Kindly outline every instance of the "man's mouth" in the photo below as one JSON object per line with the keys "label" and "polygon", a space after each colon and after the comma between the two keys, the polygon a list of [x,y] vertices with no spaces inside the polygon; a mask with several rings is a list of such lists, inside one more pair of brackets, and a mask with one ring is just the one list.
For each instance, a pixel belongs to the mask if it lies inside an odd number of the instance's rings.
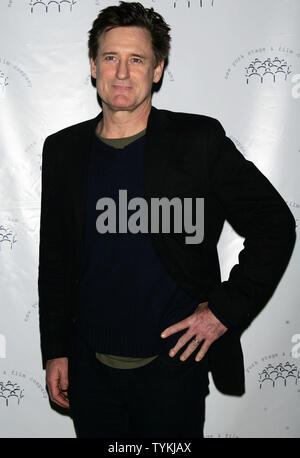
{"label": "man's mouth", "polygon": [[131,89],[131,87],[122,85],[118,85],[116,84],[112,86],[114,87],[114,88],[118,90],[125,90],[123,91]]}

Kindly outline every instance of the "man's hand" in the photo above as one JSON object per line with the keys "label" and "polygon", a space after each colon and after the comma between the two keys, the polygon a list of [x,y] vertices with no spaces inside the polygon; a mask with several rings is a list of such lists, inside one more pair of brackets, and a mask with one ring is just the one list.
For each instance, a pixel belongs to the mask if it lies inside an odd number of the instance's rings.
{"label": "man's hand", "polygon": [[49,391],[50,399],[54,402],[60,406],[65,408],[69,408],[69,404],[68,395],[67,391],[69,386],[68,371],[68,358],[62,357],[63,358],[58,358],[47,360],[46,365],[46,383]]}
{"label": "man's hand", "polygon": [[[184,361],[186,359],[195,351],[202,341],[204,342],[196,356],[195,360],[200,361],[204,356],[212,343],[227,331],[227,327],[222,324],[208,308],[208,302],[205,302],[198,305],[194,313],[185,319],[167,328],[161,335],[162,339],[184,329],[188,328],[185,334],[180,337],[174,348],[170,350],[169,354],[171,357],[175,356],[179,349],[183,347],[190,339],[195,337],[185,350],[180,357],[180,360]],[[198,342],[195,341],[196,338]]]}

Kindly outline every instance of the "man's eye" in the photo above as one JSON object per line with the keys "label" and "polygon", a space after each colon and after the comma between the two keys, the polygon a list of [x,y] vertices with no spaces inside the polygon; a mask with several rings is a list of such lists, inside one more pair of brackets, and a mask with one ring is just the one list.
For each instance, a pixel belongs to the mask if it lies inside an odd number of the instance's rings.
{"label": "man's eye", "polygon": [[140,63],[143,61],[139,58],[134,58],[132,59],[134,63]]}
{"label": "man's eye", "polygon": [[106,55],[105,60],[112,61],[115,59],[115,56],[107,56]]}

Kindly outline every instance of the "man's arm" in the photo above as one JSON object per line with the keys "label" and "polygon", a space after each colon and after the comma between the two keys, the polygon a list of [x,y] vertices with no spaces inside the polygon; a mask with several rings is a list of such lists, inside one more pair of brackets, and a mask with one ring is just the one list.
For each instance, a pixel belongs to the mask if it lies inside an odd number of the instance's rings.
{"label": "man's arm", "polygon": [[68,350],[69,328],[66,310],[65,285],[65,265],[63,245],[63,231],[61,225],[63,186],[59,179],[58,166],[56,160],[56,147],[53,137],[48,137],[44,143],[42,169],[42,185],[39,260],[39,273],[38,277],[40,334],[43,365],[46,369],[46,380],[51,400],[64,407],[68,407],[67,393],[68,383]]}
{"label": "man's arm", "polygon": [[211,132],[211,153],[209,157],[209,176],[212,190],[224,208],[226,218],[235,230],[244,238],[244,248],[239,254],[239,262],[231,270],[228,280],[221,283],[209,294],[209,304],[229,323],[233,326],[238,326],[249,322],[267,302],[273,293],[288,264],[296,239],[295,220],[286,203],[270,182],[256,167],[253,163],[245,159],[225,133],[224,129],[219,122],[215,120],[215,125]]}
{"label": "man's arm", "polygon": [[170,352],[170,356],[174,356],[182,346],[186,344],[190,339],[194,338],[180,358],[185,360],[198,346],[201,341],[202,345],[196,356],[197,362],[204,356],[211,344],[227,331],[226,323],[232,327],[242,325],[249,322],[272,295],[289,261],[296,240],[295,225],[295,220],[283,199],[263,174],[251,162],[246,160],[236,148],[234,144],[225,134],[224,130],[218,121],[214,120],[211,131],[210,150],[208,156],[208,177],[210,181],[211,190],[222,205],[226,218],[238,233],[245,237],[244,248],[239,255],[239,263],[232,268],[228,280],[220,283],[210,294],[208,302],[199,304],[194,313],[185,319],[164,330],[161,336],[164,338],[181,330],[187,329]]}
{"label": "man's arm", "polygon": [[41,342],[43,361],[57,357],[66,357],[66,341],[67,321],[65,287],[65,262],[64,255],[62,218],[63,210],[62,206],[63,194],[63,183],[61,183],[59,169],[57,162],[57,146],[51,135],[45,140],[43,151],[42,174],[41,212],[40,225],[39,266],[38,284],[39,300],[39,311]]}

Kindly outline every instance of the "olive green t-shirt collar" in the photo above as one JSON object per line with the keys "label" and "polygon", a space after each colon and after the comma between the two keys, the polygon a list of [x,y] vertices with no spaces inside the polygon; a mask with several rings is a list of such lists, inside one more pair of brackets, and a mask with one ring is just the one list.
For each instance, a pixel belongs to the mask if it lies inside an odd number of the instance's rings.
{"label": "olive green t-shirt collar", "polygon": [[96,127],[95,133],[98,138],[104,143],[110,146],[118,149],[122,149],[124,148],[131,143],[135,141],[141,137],[146,134],[146,129],[143,130],[134,135],[129,137],[119,138],[106,138],[99,135],[99,134]]}

